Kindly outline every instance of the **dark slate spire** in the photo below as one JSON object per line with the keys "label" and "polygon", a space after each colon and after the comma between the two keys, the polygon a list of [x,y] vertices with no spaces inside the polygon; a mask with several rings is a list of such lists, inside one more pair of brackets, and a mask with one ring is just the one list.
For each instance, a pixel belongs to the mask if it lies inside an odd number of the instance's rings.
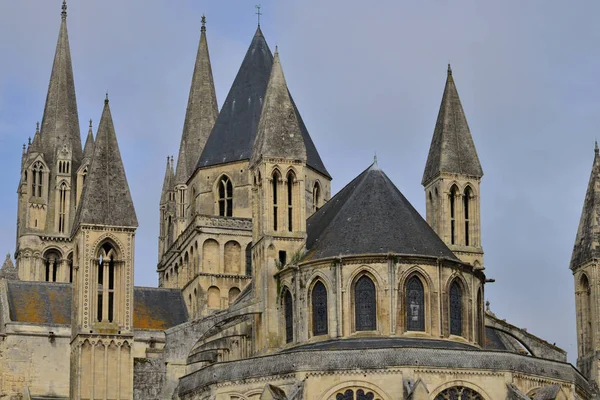
{"label": "dark slate spire", "polygon": [[251,164],[257,163],[262,157],[271,158],[281,158],[306,161],[306,150],[296,111],[291,99],[280,61],[278,52],[276,51],[259,122],[257,136],[253,148]]}
{"label": "dark slate spire", "polygon": [[595,152],[591,173],[587,190],[585,197],[581,216],[571,260],[571,269],[576,268],[584,263],[600,257],[600,153],[596,143],[594,152]]}
{"label": "dark slate spire", "polygon": [[105,102],[103,113],[97,131],[92,160],[82,195],[81,205],[78,209],[74,225],[74,229],[83,224],[91,224],[109,226],[137,227],[138,223],[119,149],[108,101],[108,98]]}
{"label": "dark slate spire", "polygon": [[88,160],[92,160],[91,159],[93,155],[94,145],[94,140],[92,128],[92,121],[90,118],[89,123],[89,128],[87,136],[83,153],[83,158]]}
{"label": "dark slate spire", "polygon": [[53,66],[44,111],[41,130],[43,141],[42,145],[48,162],[53,163],[56,147],[62,144],[69,144],[72,148],[75,165],[82,159],[82,150],[77,109],[75,90],[71,59],[66,20],[66,2],[62,4],[62,18]]}
{"label": "dark slate spire", "polygon": [[447,258],[458,261],[456,257],[386,175],[381,169],[374,163],[346,186],[321,208],[307,220],[307,254],[305,259],[318,259],[338,256],[364,254],[380,254],[395,253]]}
{"label": "dark slate spire", "polygon": [[264,97],[272,65],[273,56],[259,26],[252,41],[208,139],[198,162],[198,167],[203,167],[249,159],[255,137]]}
{"label": "dark slate spire", "polygon": [[451,66],[448,65],[447,79],[430,149],[422,181],[424,186],[440,173],[453,173],[478,177],[482,177],[483,173],[476,150],[459,97],[452,74]]}
{"label": "dark slate spire", "polygon": [[[186,176],[181,178],[185,183],[195,169],[198,160],[218,116],[218,109],[211,65],[206,36],[205,18],[203,14],[200,40],[191,85],[177,164],[177,172],[185,170]],[[186,165],[180,168],[182,153],[186,153]]]}
{"label": "dark slate spire", "polygon": [[161,204],[169,201],[167,194],[173,189],[175,177],[174,174],[171,160],[169,156],[167,156],[166,170],[162,188],[161,197]]}

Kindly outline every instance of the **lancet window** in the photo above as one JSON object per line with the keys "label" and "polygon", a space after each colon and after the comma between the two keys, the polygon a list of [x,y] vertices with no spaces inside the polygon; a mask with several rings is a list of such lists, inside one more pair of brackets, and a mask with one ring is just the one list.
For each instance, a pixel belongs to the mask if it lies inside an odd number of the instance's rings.
{"label": "lancet window", "polygon": [[59,188],[59,206],[58,213],[59,211],[58,222],[58,233],[65,233],[66,229],[66,222],[67,196],[68,191],[67,190],[67,186],[65,182],[62,182]]}
{"label": "lancet window", "polygon": [[290,172],[287,177],[287,200],[288,222],[288,231],[293,231],[293,195],[294,177],[293,173]]}
{"label": "lancet window", "polygon": [[472,194],[471,188],[467,187],[464,192],[463,200],[464,224],[465,245],[468,246],[470,245],[470,231],[469,233],[470,227],[470,205]]}
{"label": "lancet window", "polygon": [[450,205],[450,224],[451,244],[456,244],[456,204],[457,190],[456,186],[453,186],[450,191],[449,197]]}
{"label": "lancet window", "polygon": [[284,296],[284,305],[285,321],[286,343],[289,343],[293,341],[294,328],[293,307],[293,300],[290,291],[286,289]]}
{"label": "lancet window", "polygon": [[368,276],[364,275],[356,281],[354,290],[355,312],[355,321],[356,331],[367,331],[376,329],[376,318],[377,314],[376,305],[376,290],[373,281]]}
{"label": "lancet window", "polygon": [[114,313],[116,278],[116,254],[115,250],[109,243],[105,243],[100,249],[98,258],[97,279],[97,322],[113,322],[115,317]]}
{"label": "lancet window", "polygon": [[464,387],[460,386],[456,386],[444,390],[435,397],[435,400],[483,400],[483,397],[477,392],[469,388]]}
{"label": "lancet window", "polygon": [[450,334],[459,336],[462,335],[462,316],[463,312],[462,295],[462,290],[458,282],[454,281],[450,287],[449,299],[450,307]]}
{"label": "lancet window", "polygon": [[421,280],[417,276],[413,276],[407,282],[405,291],[406,295],[406,326],[408,331],[425,331],[425,299],[424,288]]}
{"label": "lancet window", "polygon": [[40,162],[36,162],[33,167],[32,182],[32,195],[35,197],[42,197],[43,179],[44,165]]}
{"label": "lancet window", "polygon": [[220,180],[218,185],[219,203],[219,215],[222,216],[231,217],[233,214],[233,189],[232,184],[230,180],[227,176],[223,176]]}
{"label": "lancet window", "polygon": [[319,280],[314,286],[311,294],[312,308],[313,336],[323,335],[328,333],[328,313],[327,290],[324,284]]}
{"label": "lancet window", "polygon": [[319,184],[318,182],[314,184],[313,193],[313,212],[315,212],[319,210],[321,203],[321,189]]}
{"label": "lancet window", "polygon": [[276,231],[278,230],[278,187],[280,178],[279,173],[275,170],[272,177],[272,187],[273,209],[273,230]]}

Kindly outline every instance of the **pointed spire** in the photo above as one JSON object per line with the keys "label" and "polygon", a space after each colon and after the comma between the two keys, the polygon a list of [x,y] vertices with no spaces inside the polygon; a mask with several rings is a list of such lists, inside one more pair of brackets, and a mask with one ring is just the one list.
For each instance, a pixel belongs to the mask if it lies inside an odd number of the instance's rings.
{"label": "pointed spire", "polygon": [[[195,169],[201,154],[218,115],[218,110],[212,70],[206,35],[206,19],[203,14],[201,33],[189,95],[177,164],[178,183],[186,182]],[[186,165],[180,168],[180,164],[184,158]]]}
{"label": "pointed spire", "polygon": [[175,177],[173,171],[171,157],[167,156],[166,170],[161,194],[161,204],[165,203],[169,201],[168,197],[168,193],[172,190]]}
{"label": "pointed spire", "polygon": [[290,96],[284,74],[282,69],[278,51],[274,56],[272,69],[268,83],[261,115],[258,126],[258,130],[252,154],[251,165],[259,161],[261,157],[272,157],[306,161],[306,148],[295,108]]}
{"label": "pointed spire", "polygon": [[175,176],[175,184],[179,185],[180,184],[186,184],[188,179],[190,175],[188,169],[188,165],[187,161],[185,147],[186,149],[186,142],[183,140],[180,150],[178,158]]}
{"label": "pointed spire", "polygon": [[583,208],[577,233],[572,255],[570,268],[574,269],[583,264],[596,258],[600,258],[600,156],[597,143],[594,148],[594,158],[590,177],[584,201]]}
{"label": "pointed spire", "polygon": [[87,136],[84,148],[83,157],[84,160],[91,161],[92,157],[93,157],[94,145],[94,141],[92,123],[92,119],[90,119],[89,122],[89,127]]}
{"label": "pointed spire", "polygon": [[81,200],[74,223],[74,229],[83,224],[91,224],[109,226],[137,227],[138,223],[123,164],[108,102],[105,100],[104,109],[98,126],[93,155]]}
{"label": "pointed spire", "polygon": [[424,186],[441,173],[450,173],[473,176],[478,178],[482,177],[483,173],[462,105],[453,79],[451,66],[448,64],[447,79],[433,136],[425,169],[422,181]]}
{"label": "pointed spire", "polygon": [[29,142],[28,151],[31,152],[40,152],[41,150],[41,144],[42,140],[39,128],[40,126],[39,122],[36,122],[36,129],[33,140]]}
{"label": "pointed spire", "polygon": [[48,161],[53,164],[56,147],[62,144],[69,144],[73,151],[73,157],[76,163],[81,160],[82,151],[74,82],[66,19],[67,2],[63,1],[62,8],[62,17],[57,44],[43,116],[41,129],[43,140],[42,146]]}

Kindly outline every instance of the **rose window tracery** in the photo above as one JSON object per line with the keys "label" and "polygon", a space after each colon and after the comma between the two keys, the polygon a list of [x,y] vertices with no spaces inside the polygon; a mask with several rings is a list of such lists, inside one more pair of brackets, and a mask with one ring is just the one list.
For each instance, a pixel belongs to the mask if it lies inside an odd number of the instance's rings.
{"label": "rose window tracery", "polygon": [[435,400],[484,400],[480,394],[473,390],[469,388],[458,386],[446,389],[438,394],[435,398]]}

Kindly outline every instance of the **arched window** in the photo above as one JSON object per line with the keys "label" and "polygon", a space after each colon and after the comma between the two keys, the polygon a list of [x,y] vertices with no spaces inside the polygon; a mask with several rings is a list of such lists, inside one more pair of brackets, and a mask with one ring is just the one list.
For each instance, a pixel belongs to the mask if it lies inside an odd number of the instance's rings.
{"label": "arched window", "polygon": [[236,287],[233,287],[229,290],[228,295],[228,302],[230,306],[236,299],[239,295],[240,293],[240,289]]}
{"label": "arched window", "polygon": [[477,293],[477,297],[476,322],[476,342],[481,345],[484,346],[483,339],[484,336],[483,331],[484,328],[483,323],[483,298],[481,289],[479,289]]}
{"label": "arched window", "polygon": [[453,186],[450,191],[449,197],[450,205],[450,224],[451,244],[456,244],[456,205],[455,203],[457,195],[457,190],[456,186]]}
{"label": "arched window", "polygon": [[469,388],[464,387],[460,386],[456,386],[444,390],[438,394],[435,398],[435,400],[483,400],[483,397],[477,392]]}
{"label": "arched window", "polygon": [[581,324],[583,332],[583,347],[586,352],[592,349],[593,345],[592,336],[592,317],[591,310],[592,312],[591,290],[588,277],[584,274],[580,279],[581,313]]}
{"label": "arched window", "polygon": [[377,314],[376,305],[376,290],[373,281],[367,276],[363,274],[356,282],[354,290],[355,312],[355,321],[356,331],[365,331],[376,330],[376,318]]}
{"label": "arched window", "polygon": [[252,254],[251,250],[252,248],[252,243],[249,243],[246,248],[245,253],[245,270],[246,276],[251,276],[252,274]]}
{"label": "arched window", "polygon": [[177,189],[177,190],[179,194],[178,209],[178,214],[180,218],[185,218],[186,198],[185,200],[186,191],[185,187],[181,187]]}
{"label": "arched window", "polygon": [[289,172],[287,178],[287,198],[288,220],[288,231],[293,231],[293,196],[294,176],[292,172]]}
{"label": "arched window", "polygon": [[219,203],[219,215],[224,216],[231,217],[233,214],[233,189],[232,184],[230,180],[227,176],[223,176],[220,180],[218,185]]}
{"label": "arched window", "polygon": [[375,394],[369,390],[359,389],[355,391],[351,389],[349,389],[342,392],[336,394],[335,400],[379,400],[380,398],[375,396]]}
{"label": "arched window", "polygon": [[61,255],[57,252],[55,250],[51,250],[46,254],[44,258],[45,262],[45,282],[56,282],[57,280],[59,263],[61,259]]}
{"label": "arched window", "polygon": [[293,300],[290,291],[286,289],[284,296],[284,303],[285,325],[286,339],[286,343],[289,343],[293,341],[294,331],[293,305]]}
{"label": "arched window", "polygon": [[320,186],[318,182],[315,182],[315,184],[313,190],[313,212],[314,212],[318,211],[321,205],[321,190]]}
{"label": "arched window", "polygon": [[210,286],[207,292],[207,298],[208,296],[207,302],[208,308],[213,309],[220,309],[221,307],[221,299],[220,290],[219,288],[215,286]]}
{"label": "arched window", "polygon": [[196,214],[196,188],[194,187],[192,187],[190,203],[191,203],[191,215],[193,218]]}
{"label": "arched window", "polygon": [[470,187],[466,187],[464,192],[463,201],[463,207],[465,223],[464,222],[465,238],[465,245],[468,246],[470,245],[470,231],[469,233],[470,228],[469,224],[470,212],[470,205],[472,194]]}
{"label": "arched window", "polygon": [[174,225],[172,221],[172,216],[170,215],[168,216],[167,225],[167,229],[168,241],[167,239],[168,244],[167,247],[169,247],[172,245],[174,238]]}
{"label": "arched window", "polygon": [[34,197],[42,197],[43,177],[44,165],[40,162],[36,162],[33,167],[32,184],[32,193]]}
{"label": "arched window", "polygon": [[82,171],[81,175],[82,177],[82,185],[84,185],[85,184],[88,172],[88,167],[86,166]]}
{"label": "arched window", "polygon": [[449,299],[450,303],[450,334],[455,335],[462,336],[462,314],[463,310],[462,299],[462,290],[458,282],[455,280],[450,287]]}
{"label": "arched window", "polygon": [[311,296],[312,306],[312,311],[313,333],[314,336],[323,335],[328,333],[328,312],[327,291],[325,285],[319,280],[313,287]]}
{"label": "arched window", "polygon": [[406,329],[409,331],[425,331],[425,299],[424,288],[421,280],[417,276],[413,276],[407,281],[405,290],[406,296]]}
{"label": "arched window", "polygon": [[114,322],[114,304],[116,281],[116,273],[115,268],[116,254],[114,249],[108,241],[100,248],[98,260],[97,281],[97,322]]}
{"label": "arched window", "polygon": [[72,253],[68,255],[67,260],[67,264],[69,276],[69,283],[73,283],[73,253]]}
{"label": "arched window", "polygon": [[59,188],[59,207],[58,212],[59,210],[58,225],[58,233],[65,233],[66,229],[66,216],[67,190],[67,186],[65,182],[62,182]]}
{"label": "arched window", "polygon": [[273,208],[273,230],[276,231],[278,230],[278,187],[280,178],[279,173],[275,170],[272,177],[272,186]]}

